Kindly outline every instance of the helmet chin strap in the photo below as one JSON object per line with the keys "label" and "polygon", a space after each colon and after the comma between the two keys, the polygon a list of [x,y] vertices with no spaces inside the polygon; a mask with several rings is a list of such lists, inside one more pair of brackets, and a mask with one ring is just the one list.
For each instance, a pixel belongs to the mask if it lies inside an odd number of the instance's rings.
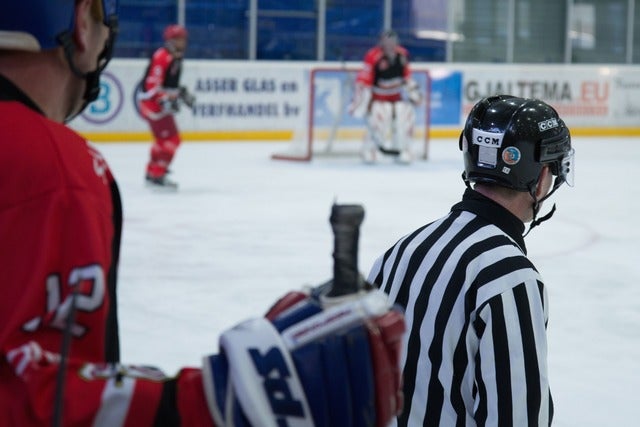
{"label": "helmet chin strap", "polygon": [[533,213],[533,218],[526,233],[522,236],[525,237],[530,233],[533,228],[538,226],[543,222],[551,218],[555,212],[556,208],[556,204],[554,203],[550,211],[546,214],[539,218],[537,218],[542,203],[552,195],[560,186],[564,181],[559,181],[558,176],[554,180],[554,184],[552,189],[549,193],[539,200],[538,201],[535,195],[535,188],[530,189],[530,193],[534,200],[533,207],[532,205]]}
{"label": "helmet chin strap", "polygon": [[550,211],[545,215],[537,219],[536,218],[536,212],[534,207],[534,218],[532,222],[531,222],[527,231],[523,236],[524,237],[525,237],[530,233],[533,228],[539,225],[543,222],[551,218],[553,215],[556,209],[556,204],[554,203]]}
{"label": "helmet chin strap", "polygon": [[83,104],[79,110],[64,119],[66,124],[83,112],[86,107],[98,97],[100,90],[100,76],[103,68],[100,67],[100,62],[108,53],[109,48],[108,44],[98,57],[96,69],[89,72],[83,72],[78,69],[73,60],[73,56],[75,49],[70,32],[66,31],[58,36],[58,41],[64,49],[65,57],[73,74],[78,77],[84,79],[86,83],[85,88],[85,92],[83,96]]}
{"label": "helmet chin strap", "polygon": [[468,189],[472,190],[472,187],[468,178],[467,177],[465,172],[463,170],[462,175],[462,177],[463,181]]}

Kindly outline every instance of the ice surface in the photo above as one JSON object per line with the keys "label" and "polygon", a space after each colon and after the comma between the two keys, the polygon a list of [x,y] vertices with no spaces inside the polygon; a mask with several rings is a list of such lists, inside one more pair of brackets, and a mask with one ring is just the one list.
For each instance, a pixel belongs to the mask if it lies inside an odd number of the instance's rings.
{"label": "ice surface", "polygon": [[[180,188],[177,193],[155,193],[144,186],[143,178],[149,147],[148,143],[98,144],[119,181],[124,203],[124,226],[119,279],[119,297],[122,362],[155,365],[173,375],[182,365],[199,366],[201,356],[216,351],[218,333],[245,318],[262,314],[277,297],[304,284],[318,284],[331,277],[333,238],[328,219],[332,203],[362,203],[367,210],[360,237],[359,269],[366,274],[375,258],[405,233],[446,213],[462,194],[461,157],[455,140],[434,140],[431,146],[431,160],[406,166],[385,162],[375,165],[362,165],[358,159],[322,159],[307,163],[272,161],[269,155],[284,148],[280,143],[191,143],[181,146],[172,167]],[[530,256],[544,277],[550,296],[549,349],[550,379],[556,410],[554,426],[631,426],[640,423],[640,277],[638,210],[640,195],[635,175],[640,159],[640,139],[574,138],[576,153],[576,187],[562,187],[552,198],[558,208],[554,217],[533,231],[526,239]]]}

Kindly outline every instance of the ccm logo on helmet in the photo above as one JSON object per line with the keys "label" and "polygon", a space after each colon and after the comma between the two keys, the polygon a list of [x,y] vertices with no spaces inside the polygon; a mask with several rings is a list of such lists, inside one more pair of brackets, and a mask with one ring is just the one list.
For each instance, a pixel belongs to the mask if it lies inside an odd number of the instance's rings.
{"label": "ccm logo on helmet", "polygon": [[501,147],[504,134],[502,133],[488,132],[477,129],[474,128],[472,134],[473,144],[480,145],[490,147],[497,148]]}
{"label": "ccm logo on helmet", "polygon": [[555,128],[559,126],[558,120],[556,118],[552,118],[538,123],[539,130],[542,132],[551,129]]}

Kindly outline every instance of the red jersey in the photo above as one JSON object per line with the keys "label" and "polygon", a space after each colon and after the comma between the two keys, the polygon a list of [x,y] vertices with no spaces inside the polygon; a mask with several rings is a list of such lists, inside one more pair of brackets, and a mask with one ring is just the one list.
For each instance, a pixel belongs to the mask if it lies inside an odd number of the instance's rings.
{"label": "red jersey", "polygon": [[155,51],[146,70],[142,83],[142,92],[139,98],[141,111],[146,117],[150,112],[152,116],[162,111],[161,101],[168,96],[177,96],[182,69],[182,58],[175,58],[166,47],[161,47]]}
{"label": "red jersey", "polygon": [[394,59],[389,59],[384,53],[380,45],[370,49],[365,55],[363,68],[357,75],[356,82],[372,88],[372,100],[377,100],[395,102],[401,100],[402,96],[402,88],[404,84],[411,76],[408,58],[408,53],[406,49],[400,46],[396,46],[396,55]]}
{"label": "red jersey", "polygon": [[156,371],[120,365],[116,307],[116,272],[119,254],[122,214],[118,187],[104,158],[82,138],[67,127],[46,118],[28,97],[0,75],[0,237],[0,286],[2,290],[0,301],[0,426],[50,426],[52,421],[63,335],[71,305],[75,301],[75,319],[68,331],[72,333],[64,389],[63,424],[78,426],[151,426],[157,416],[176,420],[181,412],[184,425],[213,425],[204,400],[200,370],[185,369],[173,380]]}

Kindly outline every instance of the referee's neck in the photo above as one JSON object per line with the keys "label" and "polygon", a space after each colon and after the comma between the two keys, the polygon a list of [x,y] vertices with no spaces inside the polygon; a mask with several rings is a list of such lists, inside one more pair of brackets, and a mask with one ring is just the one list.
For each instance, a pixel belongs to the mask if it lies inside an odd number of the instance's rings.
{"label": "referee's neck", "polygon": [[474,186],[474,190],[504,207],[506,209],[522,221],[525,222],[531,217],[533,199],[529,193],[516,191],[505,187],[478,183]]}

